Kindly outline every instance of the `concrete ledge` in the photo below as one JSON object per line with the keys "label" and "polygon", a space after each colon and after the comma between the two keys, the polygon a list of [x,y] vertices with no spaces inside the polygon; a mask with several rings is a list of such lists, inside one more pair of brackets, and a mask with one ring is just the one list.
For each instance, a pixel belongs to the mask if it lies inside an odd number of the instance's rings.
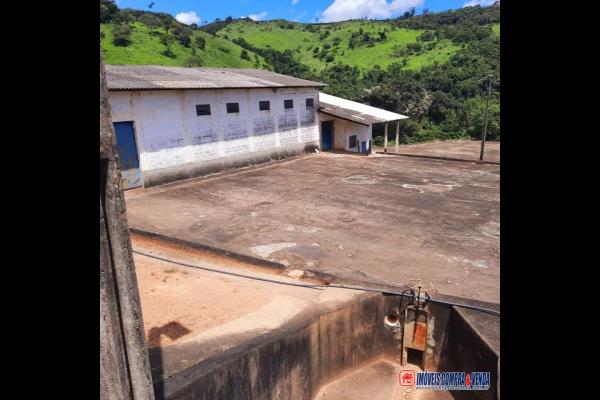
{"label": "concrete ledge", "polygon": [[[280,274],[288,272],[293,269],[280,263],[225,250],[204,244],[199,243],[176,238],[132,227],[130,227],[130,234],[163,242],[176,246],[192,249],[203,253],[227,259],[230,259],[261,268]],[[329,284],[336,279],[333,275],[311,270],[304,270],[305,274],[303,279],[309,281],[319,284]]]}
{"label": "concrete ledge", "polygon": [[431,159],[440,160],[453,161],[468,162],[482,164],[487,164],[500,165],[500,162],[482,160],[474,159],[466,159],[446,157],[425,155],[410,154],[402,153],[388,152],[386,153],[382,151],[376,151],[376,154],[400,156],[410,157]]}
{"label": "concrete ledge", "polygon": [[184,164],[176,166],[152,170],[143,170],[142,174],[144,187],[149,187],[180,180],[188,179],[221,171],[243,167],[291,157],[306,153],[312,152],[319,147],[319,142],[310,142],[298,144],[262,151],[227,157],[222,157],[217,159]]}

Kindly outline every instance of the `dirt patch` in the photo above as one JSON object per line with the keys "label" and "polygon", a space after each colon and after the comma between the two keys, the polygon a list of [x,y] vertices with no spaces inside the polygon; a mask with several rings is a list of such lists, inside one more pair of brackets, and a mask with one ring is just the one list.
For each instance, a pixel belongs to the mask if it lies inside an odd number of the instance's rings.
{"label": "dirt patch", "polygon": [[[333,288],[322,290],[283,285],[211,272],[184,266],[134,253],[134,257],[148,347],[157,347],[186,342],[211,343],[226,336],[230,342],[232,337],[246,335],[250,332],[257,334],[277,328],[300,313],[311,310],[318,304],[327,304],[348,301],[361,292]],[[193,249],[178,246],[136,235],[132,235],[133,249],[154,256],[198,266],[291,283],[320,283],[304,277],[304,272],[300,270],[280,271],[267,270],[227,258],[221,258]]]}
{"label": "dirt patch", "polygon": [[218,326],[223,325],[269,303],[270,296],[256,287],[221,276],[216,276],[139,255],[134,256],[143,312],[144,323],[149,347],[153,347],[170,344],[190,337]]}

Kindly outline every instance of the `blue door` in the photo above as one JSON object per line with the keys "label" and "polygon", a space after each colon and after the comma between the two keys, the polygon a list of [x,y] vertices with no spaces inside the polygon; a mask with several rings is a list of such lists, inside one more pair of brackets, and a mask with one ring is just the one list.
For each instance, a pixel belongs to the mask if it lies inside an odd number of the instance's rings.
{"label": "blue door", "polygon": [[138,153],[136,143],[133,124],[132,120],[127,122],[118,122],[114,123],[119,160],[119,164],[118,166],[123,179],[123,189],[128,189],[142,186],[142,178],[139,163]]}
{"label": "blue door", "polygon": [[332,121],[324,121],[321,123],[322,141],[322,150],[330,150],[332,146]]}
{"label": "blue door", "polygon": [[366,141],[362,141],[361,144],[361,153],[367,153],[367,143]]}

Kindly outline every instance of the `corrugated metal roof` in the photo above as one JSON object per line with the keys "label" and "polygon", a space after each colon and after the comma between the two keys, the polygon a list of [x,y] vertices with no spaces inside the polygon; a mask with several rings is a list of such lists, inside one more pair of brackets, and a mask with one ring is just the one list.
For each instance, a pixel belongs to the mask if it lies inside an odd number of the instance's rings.
{"label": "corrugated metal roof", "polygon": [[376,123],[393,121],[410,118],[409,117],[396,113],[363,104],[345,99],[320,92],[319,95],[319,111],[335,116],[363,124],[368,125]]}
{"label": "corrugated metal roof", "polygon": [[218,68],[194,68],[159,66],[125,65],[106,65],[107,86],[109,90],[150,90],[173,89],[209,89],[232,88],[261,88],[284,87],[321,87],[326,85],[322,83],[296,78],[264,70],[252,69]]}

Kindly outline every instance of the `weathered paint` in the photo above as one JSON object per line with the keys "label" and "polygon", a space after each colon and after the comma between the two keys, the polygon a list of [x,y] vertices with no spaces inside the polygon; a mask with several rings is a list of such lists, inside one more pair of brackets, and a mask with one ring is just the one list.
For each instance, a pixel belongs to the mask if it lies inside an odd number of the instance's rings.
{"label": "weathered paint", "polygon": [[115,134],[118,152],[118,164],[123,180],[122,184],[124,189],[128,189],[138,187],[142,185],[142,180],[139,163],[138,153],[133,122],[130,121],[126,122],[120,122],[114,123]]}
{"label": "weathered paint", "polygon": [[332,127],[333,121],[323,121],[321,124],[321,136],[322,140],[321,141],[322,149],[325,150],[330,150],[332,146]]}
{"label": "weathered paint", "polygon": [[[361,152],[361,142],[367,142],[372,139],[372,125],[367,126],[350,121],[335,117],[331,115],[319,112],[319,121],[332,121],[333,143],[333,149],[340,150],[344,150],[350,152]],[[350,145],[350,137],[354,135],[357,136],[356,146],[351,148]]]}
{"label": "weathered paint", "polygon": [[[318,88],[284,88],[276,89],[192,90],[134,91],[112,91],[110,97],[113,121],[135,121],[141,169],[146,187],[151,183],[159,183],[163,174],[171,180],[178,176],[185,177],[203,170],[200,166],[211,160],[211,165],[228,165],[227,160],[242,165],[255,159],[266,160],[272,155],[277,158],[301,152],[308,144],[319,147],[319,131],[317,114],[318,104]],[[211,116],[196,116],[196,104],[211,104]],[[226,103],[239,103],[239,113],[226,113]],[[259,101],[270,100],[270,110],[259,111]],[[288,99],[294,100],[294,108],[285,110],[283,102]],[[314,107],[306,107],[306,98],[314,98]]]}

